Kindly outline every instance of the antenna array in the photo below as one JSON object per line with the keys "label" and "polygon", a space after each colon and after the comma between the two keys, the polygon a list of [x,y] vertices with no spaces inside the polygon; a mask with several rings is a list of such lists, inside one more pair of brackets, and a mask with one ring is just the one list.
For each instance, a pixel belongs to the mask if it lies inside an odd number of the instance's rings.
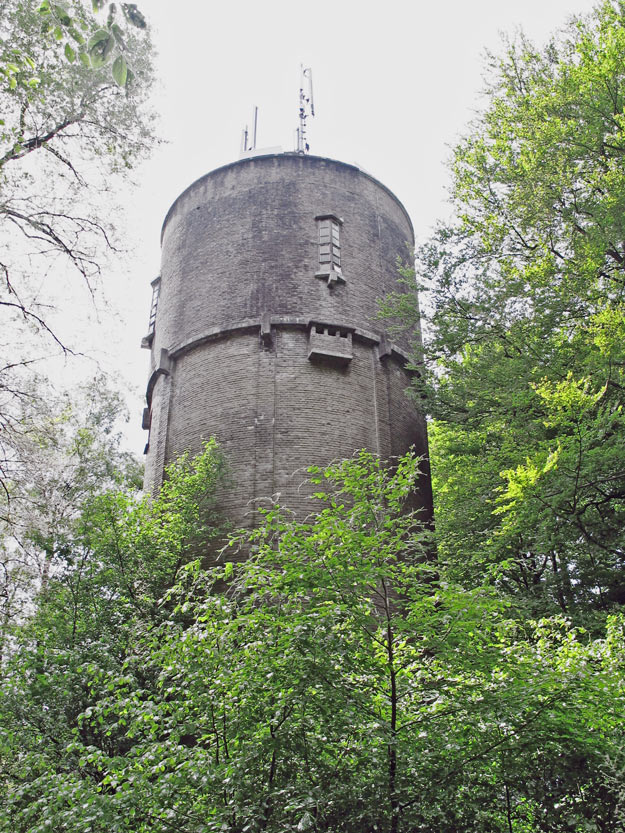
{"label": "antenna array", "polygon": [[[299,109],[298,113],[299,125],[296,130],[296,152],[300,154],[308,154],[310,147],[307,138],[307,127],[306,123],[309,116],[315,116],[313,93],[312,69],[301,64],[300,69]],[[258,107],[254,106],[251,136],[247,123],[242,131],[241,146],[241,154],[244,155],[256,150],[257,142]],[[282,152],[281,148],[272,150]]]}
{"label": "antenna array", "polygon": [[299,97],[299,126],[296,131],[296,149],[297,153],[304,154],[309,152],[309,145],[306,138],[306,121],[309,116],[315,116],[313,94],[312,71],[310,67],[305,68],[301,64],[301,71]]}

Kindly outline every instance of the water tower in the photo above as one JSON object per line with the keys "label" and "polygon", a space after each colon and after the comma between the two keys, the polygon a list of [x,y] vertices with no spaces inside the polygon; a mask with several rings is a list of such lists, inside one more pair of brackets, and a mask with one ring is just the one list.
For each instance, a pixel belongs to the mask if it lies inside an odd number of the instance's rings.
{"label": "water tower", "polygon": [[[229,466],[231,484],[219,497],[220,506],[236,526],[252,527],[259,519],[255,508],[274,496],[302,517],[311,511],[310,492],[303,484],[308,465],[325,465],[364,447],[386,459],[403,453],[412,446],[423,455],[427,450],[425,418],[405,393],[412,375],[406,367],[408,340],[389,338],[377,316],[377,300],[398,288],[398,258],[408,259],[413,241],[412,225],[402,204],[384,185],[354,165],[302,153],[256,154],[212,171],[188,187],[171,206],[162,229],[162,272],[154,282],[149,332],[143,343],[152,350],[144,425],[148,430],[146,488],[159,488],[166,463],[185,451],[197,452],[206,438],[216,436]],[[419,502],[428,511],[432,504],[429,480],[424,476]]]}

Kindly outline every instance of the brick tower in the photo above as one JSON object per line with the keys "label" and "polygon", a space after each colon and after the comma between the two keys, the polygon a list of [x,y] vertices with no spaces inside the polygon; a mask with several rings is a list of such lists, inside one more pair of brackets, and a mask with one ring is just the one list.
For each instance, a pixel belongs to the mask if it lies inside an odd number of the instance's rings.
{"label": "brick tower", "polygon": [[[149,332],[142,344],[152,350],[144,425],[148,429],[146,489],[159,488],[165,464],[184,451],[197,452],[206,438],[216,436],[229,466],[231,484],[219,497],[219,505],[236,526],[253,527],[257,518],[256,507],[277,494],[281,503],[302,516],[310,512],[309,492],[302,486],[308,465],[325,465],[364,447],[387,458],[404,453],[412,445],[421,455],[427,451],[426,420],[404,393],[411,376],[405,367],[408,342],[389,340],[377,315],[377,299],[398,288],[397,258],[407,259],[414,239],[411,222],[400,202],[385,186],[357,167],[321,157],[283,153],[254,156],[222,167],[197,180],[177,198],[165,218],[162,233],[162,273],[154,282]],[[419,501],[426,510],[431,506],[430,482],[424,477]]]}

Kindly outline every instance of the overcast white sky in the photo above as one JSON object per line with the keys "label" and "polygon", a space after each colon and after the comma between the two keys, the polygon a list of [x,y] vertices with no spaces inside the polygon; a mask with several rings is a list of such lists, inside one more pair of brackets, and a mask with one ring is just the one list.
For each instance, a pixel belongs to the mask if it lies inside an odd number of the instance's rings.
{"label": "overcast white sky", "polygon": [[152,25],[159,78],[153,106],[160,113],[160,133],[166,141],[136,175],[140,186],[125,197],[131,249],[124,271],[108,277],[114,304],[122,310],[119,327],[107,326],[112,336],[105,365],[136,391],[131,401],[133,424],[129,437],[136,451],[142,450],[143,436],[137,428],[147,376],[148,354],[137,346],[147,326],[151,279],[159,273],[159,230],[169,205],[188,184],[208,171],[238,158],[242,128],[251,121],[254,104],[259,107],[258,147],[278,145],[292,151],[297,120],[300,63],[313,68],[316,117],[308,122],[311,152],[360,165],[394,191],[411,215],[418,239],[423,239],[438,217],[444,214],[449,149],[480,105],[484,50],[499,51],[502,33],[521,27],[537,43],[543,42],[573,14],[589,12],[595,4],[589,0],[485,0],[434,2],[389,0],[368,5],[365,0],[319,0],[315,3],[278,0],[200,3],[195,0],[145,0],[139,4]]}

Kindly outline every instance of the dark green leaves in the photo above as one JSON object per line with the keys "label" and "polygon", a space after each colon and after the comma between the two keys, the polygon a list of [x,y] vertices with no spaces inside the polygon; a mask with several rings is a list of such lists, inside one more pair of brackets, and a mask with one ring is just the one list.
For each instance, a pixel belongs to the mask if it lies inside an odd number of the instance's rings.
{"label": "dark green leaves", "polygon": [[146,27],[146,21],[143,15],[139,10],[136,4],[122,3],[122,8],[125,18],[135,27],[142,29]]}
{"label": "dark green leaves", "polygon": [[71,24],[71,18],[66,8],[58,4],[51,4],[49,8],[62,25],[66,27]]}

